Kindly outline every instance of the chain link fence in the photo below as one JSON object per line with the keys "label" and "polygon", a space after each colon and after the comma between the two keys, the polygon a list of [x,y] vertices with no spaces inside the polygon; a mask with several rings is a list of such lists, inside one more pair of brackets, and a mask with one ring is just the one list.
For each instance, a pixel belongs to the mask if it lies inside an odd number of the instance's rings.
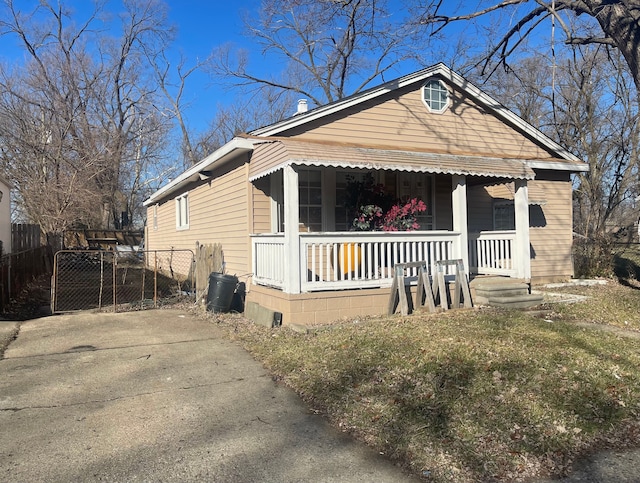
{"label": "chain link fence", "polygon": [[55,253],[52,283],[52,293],[51,308],[53,313],[93,309],[123,311],[139,308],[156,307],[169,301],[188,300],[195,301],[194,270],[194,253],[190,250],[120,251],[82,250],[63,250]]}

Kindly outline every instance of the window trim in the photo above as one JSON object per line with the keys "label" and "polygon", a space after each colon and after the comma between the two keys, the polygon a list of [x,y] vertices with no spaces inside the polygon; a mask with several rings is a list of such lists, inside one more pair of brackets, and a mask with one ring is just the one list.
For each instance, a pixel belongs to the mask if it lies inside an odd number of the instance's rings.
{"label": "window trim", "polygon": [[[185,230],[189,229],[190,218],[189,201],[189,193],[187,192],[180,195],[175,198],[176,204],[176,230]],[[183,220],[183,216],[180,215],[184,215],[185,220]]]}
{"label": "window trim", "polygon": [[[421,97],[422,101],[427,108],[431,113],[441,114],[445,112],[449,107],[450,103],[450,91],[444,82],[440,79],[430,79],[422,86],[421,91]],[[446,93],[446,100],[442,108],[438,109],[434,109],[425,98],[425,91],[427,87],[435,83],[437,83]]]}

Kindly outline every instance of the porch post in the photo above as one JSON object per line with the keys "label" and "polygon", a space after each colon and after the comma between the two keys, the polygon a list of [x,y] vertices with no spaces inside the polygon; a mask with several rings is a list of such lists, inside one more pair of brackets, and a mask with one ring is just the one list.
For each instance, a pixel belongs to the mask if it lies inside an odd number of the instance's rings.
{"label": "porch post", "polygon": [[286,293],[297,294],[301,292],[300,267],[299,217],[299,199],[298,174],[292,166],[286,166],[283,171],[284,199],[284,246],[285,252],[284,283],[283,291]]}
{"label": "porch post", "polygon": [[516,228],[515,250],[517,277],[527,280],[531,280],[530,241],[530,231],[529,212],[528,189],[527,180],[515,180],[515,187],[514,205],[515,213],[515,230]]}
{"label": "porch post", "polygon": [[452,175],[452,202],[453,224],[453,231],[460,233],[460,243],[459,252],[464,264],[465,269],[468,274],[470,269],[469,264],[468,233],[467,210],[467,197],[466,176],[462,175]]}

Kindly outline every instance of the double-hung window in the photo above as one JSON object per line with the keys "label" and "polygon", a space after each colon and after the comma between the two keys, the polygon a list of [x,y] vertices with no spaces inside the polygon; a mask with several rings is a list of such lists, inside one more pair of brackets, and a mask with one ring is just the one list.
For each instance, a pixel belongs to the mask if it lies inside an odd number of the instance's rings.
{"label": "double-hung window", "polygon": [[189,228],[189,202],[188,193],[184,193],[176,198],[176,229],[182,230]]}
{"label": "double-hung window", "polygon": [[320,170],[312,169],[300,169],[298,173],[299,179],[299,221],[302,227],[308,231],[313,232],[318,232],[322,231],[322,174]]}

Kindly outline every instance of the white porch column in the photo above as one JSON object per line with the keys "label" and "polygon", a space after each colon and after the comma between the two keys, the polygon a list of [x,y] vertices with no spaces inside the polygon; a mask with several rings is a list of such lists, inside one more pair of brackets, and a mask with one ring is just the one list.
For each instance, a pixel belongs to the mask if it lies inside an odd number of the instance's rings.
{"label": "white porch column", "polygon": [[285,166],[283,175],[284,195],[284,236],[285,262],[284,285],[283,289],[285,293],[297,294],[301,292],[300,267],[299,217],[299,197],[298,174],[292,166]]}
{"label": "white porch column", "polygon": [[463,260],[465,270],[468,274],[470,269],[469,264],[468,233],[467,210],[467,197],[466,176],[462,175],[452,175],[452,203],[453,225],[453,232],[460,232],[460,255]]}
{"label": "white porch column", "polygon": [[527,180],[515,180],[515,195],[514,199],[516,236],[515,243],[515,259],[516,263],[517,277],[527,280],[531,280],[530,245],[530,233],[529,210],[528,189]]}

